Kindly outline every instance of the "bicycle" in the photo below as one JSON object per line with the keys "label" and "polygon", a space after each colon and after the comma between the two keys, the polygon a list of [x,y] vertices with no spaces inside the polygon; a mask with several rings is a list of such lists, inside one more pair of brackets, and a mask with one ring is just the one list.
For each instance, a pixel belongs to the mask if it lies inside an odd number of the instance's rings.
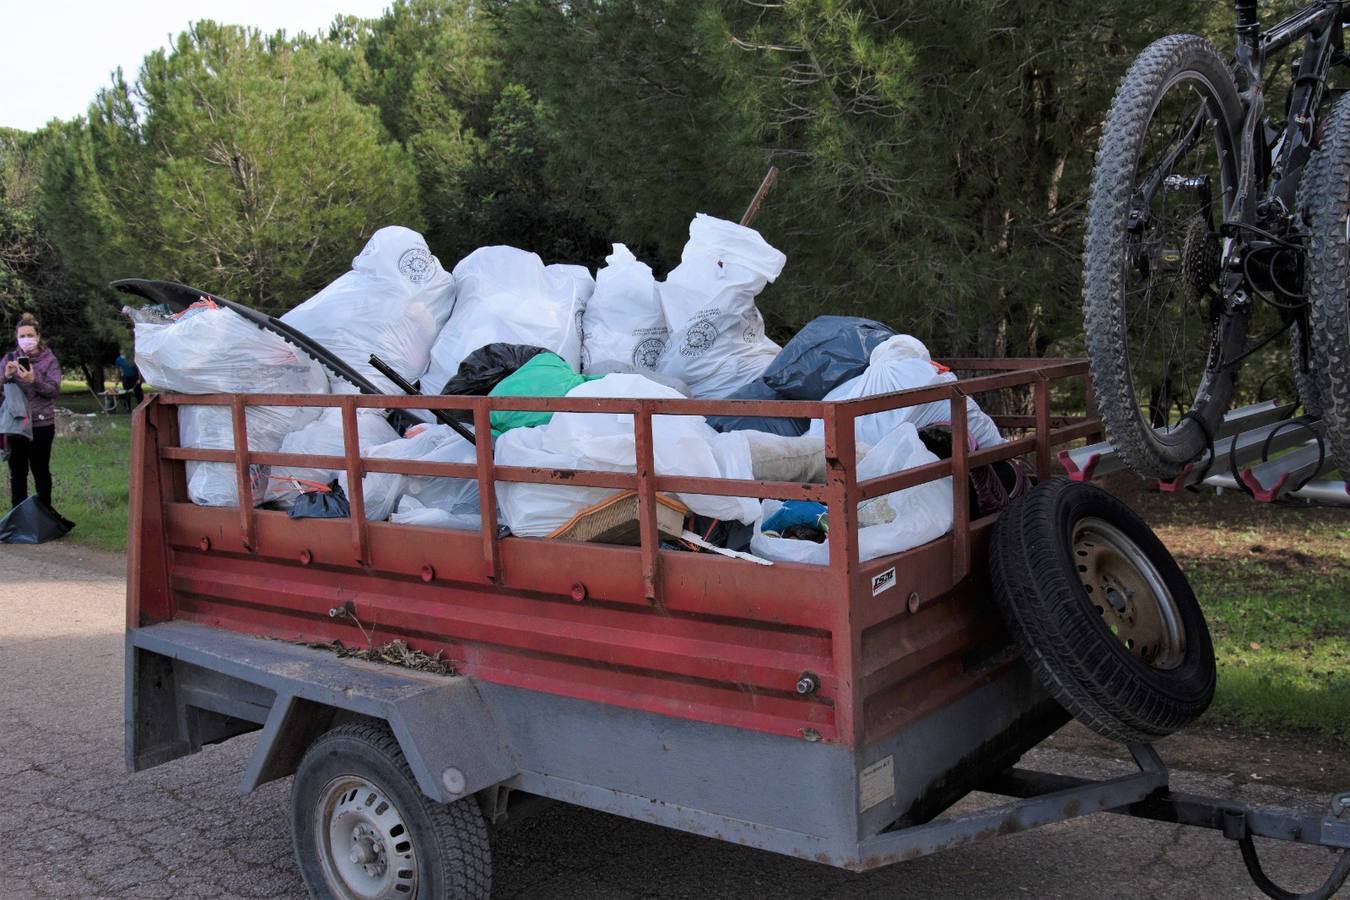
{"label": "bicycle", "polygon": [[[1233,398],[1239,364],[1288,332],[1295,382],[1307,415],[1321,416],[1332,459],[1350,473],[1350,147],[1350,95],[1337,96],[1326,81],[1331,68],[1350,62],[1344,50],[1345,0],[1318,1],[1263,31],[1255,0],[1235,0],[1237,52],[1229,64],[1206,38],[1184,34],[1161,37],[1136,57],[1117,90],[1101,136],[1090,193],[1084,260],[1084,318],[1087,347],[1098,403],[1108,434],[1126,464],[1141,474],[1170,480],[1207,450]],[[1270,56],[1302,39],[1302,54],[1291,66],[1282,125],[1265,115],[1265,68]],[[1282,327],[1249,342],[1249,324],[1257,303],[1275,308]]]}

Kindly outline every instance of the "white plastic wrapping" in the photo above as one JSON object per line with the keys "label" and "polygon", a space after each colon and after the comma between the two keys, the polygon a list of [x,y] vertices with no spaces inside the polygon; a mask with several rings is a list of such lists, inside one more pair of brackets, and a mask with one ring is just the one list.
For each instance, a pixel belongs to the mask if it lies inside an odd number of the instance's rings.
{"label": "white plastic wrapping", "polygon": [[785,255],[768,244],[756,230],[699,213],[689,226],[690,238],[683,251],[681,262],[659,286],[659,294],[666,321],[672,332],[666,349],[657,364],[656,371],[682,379],[697,398],[722,398],[759,377],[782,348],[765,336],[763,319],[755,304],[755,296],[780,274],[786,262]]}
{"label": "white plastic wrapping", "polygon": [[[224,308],[192,309],[178,319],[161,323],[137,322],[134,329],[137,364],[148,383],[165,390],[183,393],[327,393],[328,381],[323,368],[277,336],[254,325],[232,311]],[[317,409],[298,407],[249,407],[246,422],[250,450],[268,453],[279,449],[284,436],[318,417]],[[231,412],[227,407],[181,407],[180,412],[180,436],[183,446],[200,449],[233,449]],[[231,506],[238,502],[235,468],[227,463],[187,463],[189,498],[200,505]],[[251,478],[254,504],[265,500],[267,471],[255,466]]]}
{"label": "white plastic wrapping", "polygon": [[[940,372],[932,363],[927,349],[921,341],[909,335],[896,335],[875,347],[869,358],[869,366],[863,374],[843,383],[825,396],[826,401],[847,400],[955,381],[958,376],[949,372]],[[855,422],[856,441],[874,445],[902,423],[909,423],[920,429],[933,424],[950,423],[950,405],[948,401],[938,401],[859,417]],[[973,398],[967,398],[967,420],[969,437],[978,449],[1005,442],[992,419],[981,410]],[[821,420],[814,420],[806,433],[823,435],[824,426]]]}
{"label": "white plastic wrapping", "polygon": [[[858,533],[860,561],[910,549],[936,539],[951,530],[954,518],[951,481],[949,477],[908,488],[859,504],[860,527]],[[891,431],[858,463],[857,476],[860,481],[883,476],[937,461],[937,457],[923,445],[913,424],[901,423]],[[762,533],[760,523],[773,515],[781,505],[779,501],[765,500],[761,521],[756,523],[750,546],[750,553],[772,560],[827,566],[829,560],[829,543],[771,537]]]}
{"label": "white plastic wrapping", "polygon": [[656,282],[650,267],[636,258],[624,244],[615,244],[603,267],[596,274],[594,292],[587,305],[583,319],[582,372],[586,374],[601,374],[613,372],[644,372],[654,370],[667,344],[669,333]]}
{"label": "white plastic wrapping", "polygon": [[413,495],[405,494],[399,501],[397,509],[390,517],[392,523],[430,527],[449,528],[461,530],[476,531],[481,528],[481,517],[479,513],[452,513],[440,508],[426,506]]}
{"label": "white plastic wrapping", "polygon": [[[232,415],[228,407],[179,407],[179,434],[182,446],[196,449],[233,450]],[[193,503],[204,506],[230,507],[239,504],[235,467],[229,464],[217,463],[186,462],[188,496]],[[258,411],[249,410],[248,417],[249,446],[253,451],[268,452],[278,450],[280,435],[269,425],[259,426]],[[266,499],[268,467],[250,466],[249,476],[252,505],[257,505]]]}
{"label": "white plastic wrapping", "polygon": [[[440,509],[452,514],[477,512],[478,508],[477,480],[430,476],[412,476],[389,473],[368,473],[363,478],[363,493],[366,519],[374,521],[388,520],[404,495],[412,495],[425,507]],[[381,444],[362,455],[372,459],[396,459],[451,463],[471,463],[476,459],[474,446],[445,425],[425,426],[414,436]],[[343,471],[337,475],[340,483],[350,498],[349,482]]]}
{"label": "white plastic wrapping", "polygon": [[587,303],[594,289],[594,281],[585,267],[570,265],[545,266],[536,254],[508,246],[481,247],[466,257],[453,269],[458,293],[453,312],[430,349],[430,365],[421,382],[423,394],[438,394],[468,354],[488,344],[499,342],[537,346],[558,354],[576,371],[580,367],[582,322]]}
{"label": "white plastic wrapping", "polygon": [[[454,280],[428,248],[423,236],[402,226],[389,226],[376,231],[352,263],[352,269],[280,318],[336,355],[387,393],[402,393],[368,363],[374,353],[404,378],[415,383],[427,369],[433,341],[450,316],[455,300]],[[355,393],[355,387],[335,376],[331,381],[334,393]]]}
{"label": "white plastic wrapping", "polygon": [[[498,465],[631,472],[635,471],[636,451],[632,416],[624,414],[555,413],[548,425],[510,430],[496,441],[495,458]],[[653,425],[655,464],[659,474],[744,479],[752,478],[750,448],[742,433],[719,434],[696,416],[654,416]],[[611,489],[503,482],[497,485],[497,496],[504,521],[517,536],[547,536],[575,514],[617,492]],[[570,397],[679,398],[679,393],[639,375],[616,374],[578,386],[568,393]],[[751,499],[683,494],[679,498],[696,513],[751,523],[759,515],[759,503]]]}
{"label": "white plastic wrapping", "polygon": [[[330,408],[322,411],[319,418],[300,429],[284,436],[279,447],[280,452],[322,456],[343,456],[345,452],[340,409]],[[273,467],[269,481],[268,498],[284,505],[293,503],[297,495],[309,489],[306,485],[296,485],[291,479],[326,485],[338,476],[340,470],[302,467]],[[357,432],[361,456],[368,456],[371,449],[400,438],[380,410],[360,409],[356,412]]]}

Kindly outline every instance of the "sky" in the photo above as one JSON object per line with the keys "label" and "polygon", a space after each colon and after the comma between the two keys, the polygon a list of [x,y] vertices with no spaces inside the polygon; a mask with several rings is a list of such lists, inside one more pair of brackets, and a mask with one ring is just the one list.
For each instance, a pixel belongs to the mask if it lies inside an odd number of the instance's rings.
{"label": "sky", "polygon": [[146,53],[169,44],[172,37],[200,18],[257,27],[267,33],[283,27],[288,33],[324,31],[337,13],[376,17],[389,5],[390,0],[122,0],[115,2],[88,0],[0,0],[0,125],[32,131],[53,118],[69,119],[83,114],[99,88],[109,85],[110,73],[120,65],[132,82]]}

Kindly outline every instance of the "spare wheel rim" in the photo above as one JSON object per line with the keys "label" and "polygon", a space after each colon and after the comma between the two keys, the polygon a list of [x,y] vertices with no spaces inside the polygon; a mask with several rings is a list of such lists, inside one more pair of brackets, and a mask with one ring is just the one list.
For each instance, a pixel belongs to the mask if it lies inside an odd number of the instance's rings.
{"label": "spare wheel rim", "polygon": [[1178,606],[1160,573],[1140,547],[1117,527],[1100,518],[1087,517],[1074,524],[1071,543],[1075,569],[1091,603],[1107,628],[1129,653],[1151,668],[1167,671],[1178,668],[1185,659],[1186,635]]}

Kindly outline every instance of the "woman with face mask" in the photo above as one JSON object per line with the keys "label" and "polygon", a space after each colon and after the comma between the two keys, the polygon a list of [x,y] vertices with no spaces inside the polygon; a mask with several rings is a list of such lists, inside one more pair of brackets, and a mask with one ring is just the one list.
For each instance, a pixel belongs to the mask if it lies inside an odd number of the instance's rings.
{"label": "woman with face mask", "polygon": [[16,435],[8,435],[10,453],[8,461],[10,470],[12,504],[17,505],[28,496],[28,475],[31,468],[37,495],[50,506],[52,487],[50,460],[55,431],[53,400],[60,394],[61,370],[55,356],[42,340],[37,320],[31,313],[23,313],[16,328],[16,347],[0,359],[4,383],[17,383],[27,399],[33,435],[31,439]]}

